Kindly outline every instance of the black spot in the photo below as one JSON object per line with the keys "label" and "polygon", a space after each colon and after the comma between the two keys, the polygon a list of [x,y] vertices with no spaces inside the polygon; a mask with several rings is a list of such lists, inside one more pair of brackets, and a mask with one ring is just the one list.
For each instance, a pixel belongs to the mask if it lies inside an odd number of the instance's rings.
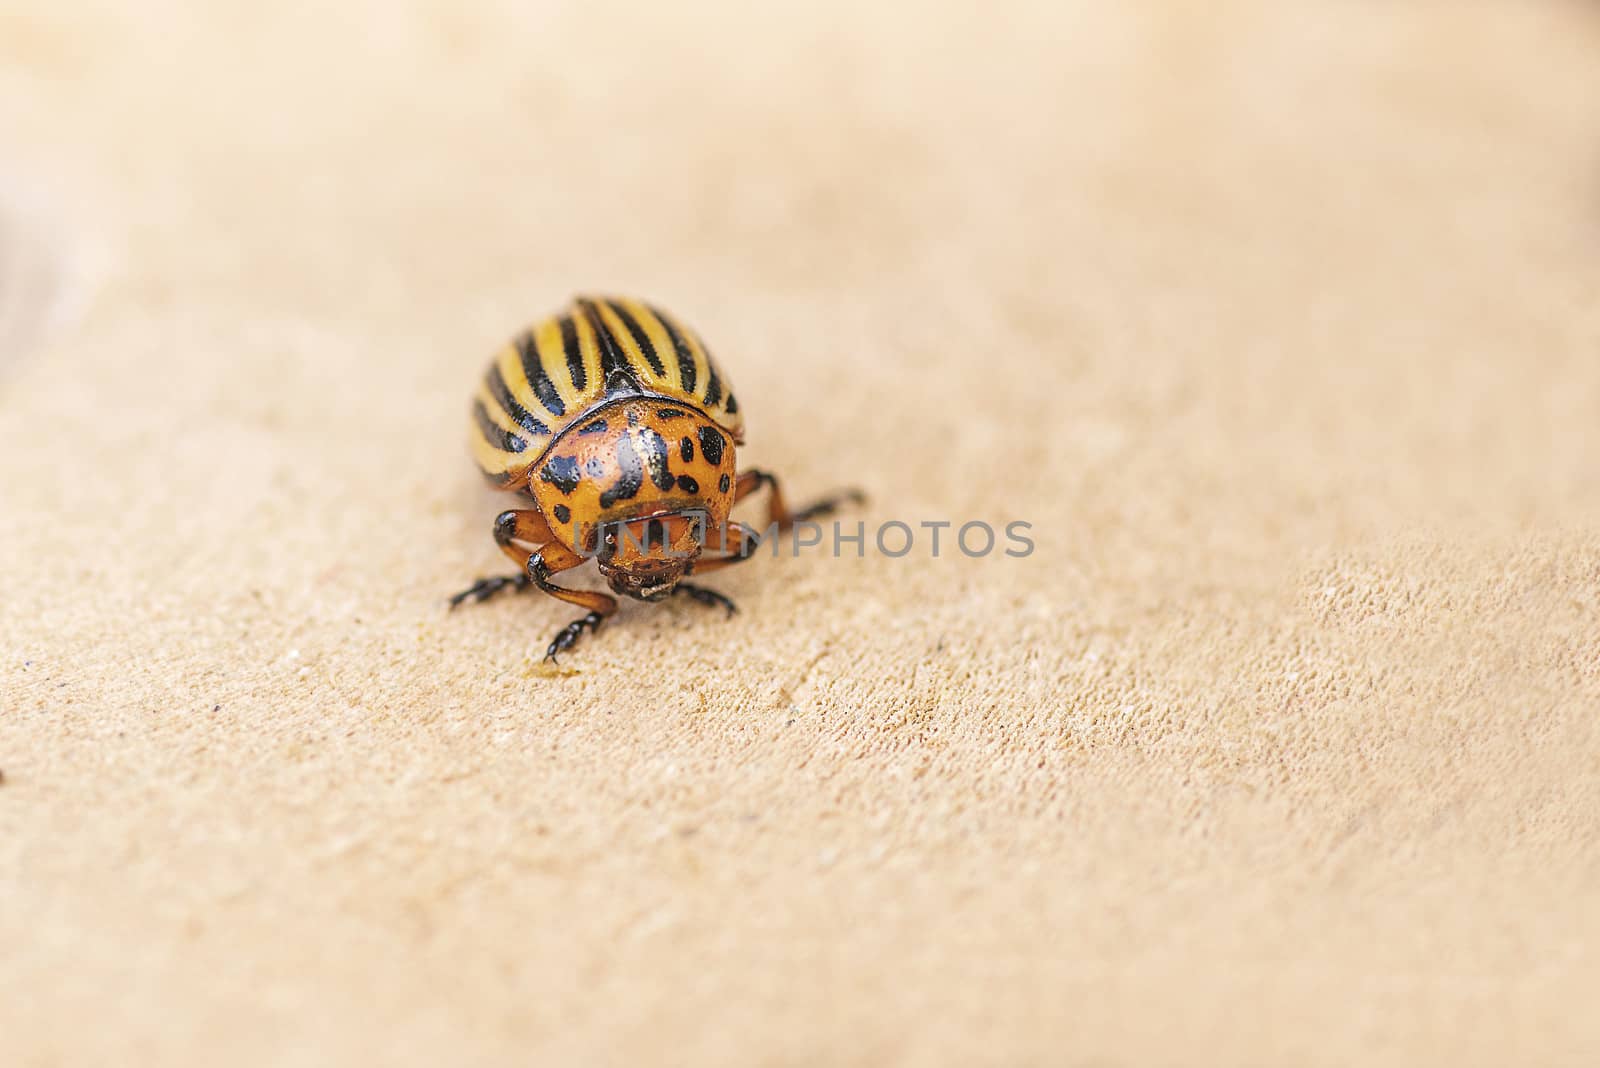
{"label": "black spot", "polygon": [[699,493],[699,485],[695,479],[687,475],[678,476],[677,483],[678,487],[686,493],[695,494]]}
{"label": "black spot", "polygon": [[649,471],[651,479],[658,489],[665,491],[671,488],[676,480],[669,469],[669,448],[664,438],[653,430],[646,428],[640,432],[640,439],[645,451],[644,459]]}
{"label": "black spot", "polygon": [[681,439],[679,445],[679,449],[682,460],[686,463],[692,462],[694,458],[694,447],[692,439],[686,436]]}
{"label": "black spot", "polygon": [[724,439],[719,432],[708,426],[702,426],[698,433],[701,448],[707,462],[714,466],[721,465],[724,447]]}
{"label": "black spot", "polygon": [[592,457],[586,461],[585,468],[585,472],[591,479],[598,480],[602,479],[607,475],[608,470],[603,460],[597,457]]}
{"label": "black spot", "polygon": [[727,493],[730,487],[731,483],[729,475],[725,473],[720,476],[718,487],[720,493]]}
{"label": "black spot", "polygon": [[541,471],[540,479],[554,486],[564,495],[570,495],[578,484],[581,478],[577,458],[569,456],[553,456],[545,464]]}
{"label": "black spot", "polygon": [[656,415],[662,419],[672,419],[685,417],[687,413],[680,409],[672,408],[661,408],[656,411]]}
{"label": "black spot", "polygon": [[657,518],[649,520],[645,525],[643,546],[647,549],[652,546],[666,546],[666,528],[663,520]]}
{"label": "black spot", "polygon": [[570,522],[571,516],[571,512],[567,505],[563,504],[556,504],[553,510],[553,513],[557,521],[564,525]]}
{"label": "black spot", "polygon": [[492,446],[508,452],[519,453],[527,449],[527,442],[512,431],[503,429],[490,418],[483,403],[479,401],[474,404],[474,416],[478,426],[486,441]]}
{"label": "black spot", "polygon": [[643,482],[643,465],[634,446],[632,435],[623,435],[617,440],[616,453],[620,474],[617,482],[602,492],[599,502],[602,508],[611,508],[617,501],[632,499],[638,494]]}
{"label": "black spot", "polygon": [[727,395],[725,406],[725,410],[730,414],[735,414],[739,410],[737,401],[731,391]]}
{"label": "black spot", "polygon": [[596,419],[580,428],[578,433],[586,435],[588,434],[605,433],[608,429],[608,425],[604,419]]}

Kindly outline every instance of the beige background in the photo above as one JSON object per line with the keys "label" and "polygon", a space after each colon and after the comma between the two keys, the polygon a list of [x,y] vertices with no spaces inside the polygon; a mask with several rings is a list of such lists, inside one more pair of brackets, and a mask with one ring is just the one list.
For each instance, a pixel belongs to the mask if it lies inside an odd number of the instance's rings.
{"label": "beige background", "polygon": [[[81,313],[0,371],[0,1057],[10,1064],[1595,1064],[1600,1050],[1600,244],[1600,7],[1587,3],[528,5],[0,3],[0,137],[9,176],[64,227],[62,292]],[[752,427],[743,459],[782,470],[798,497],[854,481],[873,494],[865,519],[1032,521],[1039,549],[1031,559],[761,560],[716,582],[744,607],[733,623],[691,604],[635,609],[551,673],[537,657],[570,610],[529,596],[447,616],[442,597],[501,564],[487,534],[497,507],[464,454],[465,404],[490,349],[579,288],[644,293],[706,333],[738,384]]]}

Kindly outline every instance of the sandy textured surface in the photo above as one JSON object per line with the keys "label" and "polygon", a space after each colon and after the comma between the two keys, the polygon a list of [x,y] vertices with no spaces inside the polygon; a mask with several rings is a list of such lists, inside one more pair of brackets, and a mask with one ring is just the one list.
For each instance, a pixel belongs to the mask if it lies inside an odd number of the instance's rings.
{"label": "sandy textured surface", "polygon": [[[943,5],[827,3],[755,15],[743,5],[440,5],[56,4],[0,2],[0,160],[75,236],[59,287],[81,311],[0,370],[0,1058],[9,1064],[1597,1064],[1600,1039],[1600,13],[1597,4],[1322,3]],[[797,496],[853,481],[873,494],[863,519],[1032,521],[1033,557],[761,560],[717,582],[744,607],[732,623],[691,604],[636,610],[549,674],[537,656],[570,609],[528,596],[447,616],[443,596],[501,563],[487,534],[498,506],[466,458],[464,407],[490,349],[579,288],[643,293],[678,311],[710,339],[741,389],[755,462],[785,472]]]}

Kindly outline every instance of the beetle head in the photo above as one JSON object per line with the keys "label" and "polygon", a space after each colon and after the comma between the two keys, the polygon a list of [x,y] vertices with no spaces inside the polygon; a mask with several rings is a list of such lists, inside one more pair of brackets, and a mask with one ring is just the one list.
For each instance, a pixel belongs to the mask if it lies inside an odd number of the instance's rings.
{"label": "beetle head", "polygon": [[601,532],[596,556],[599,568],[615,593],[646,601],[659,601],[670,595],[679,580],[683,578],[703,547],[703,514],[670,513],[606,525]]}

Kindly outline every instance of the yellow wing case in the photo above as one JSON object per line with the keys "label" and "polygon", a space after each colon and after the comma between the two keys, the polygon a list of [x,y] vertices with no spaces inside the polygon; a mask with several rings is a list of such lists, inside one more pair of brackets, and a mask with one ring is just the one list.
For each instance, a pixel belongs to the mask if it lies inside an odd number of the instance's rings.
{"label": "yellow wing case", "polygon": [[697,407],[740,442],[743,437],[743,420],[730,384],[699,337],[676,318],[635,298],[579,298],[563,311],[530,327],[497,353],[484,376],[473,405],[472,452],[485,475],[499,484],[513,484],[564,430],[589,411],[613,399],[630,395],[655,395]]}

